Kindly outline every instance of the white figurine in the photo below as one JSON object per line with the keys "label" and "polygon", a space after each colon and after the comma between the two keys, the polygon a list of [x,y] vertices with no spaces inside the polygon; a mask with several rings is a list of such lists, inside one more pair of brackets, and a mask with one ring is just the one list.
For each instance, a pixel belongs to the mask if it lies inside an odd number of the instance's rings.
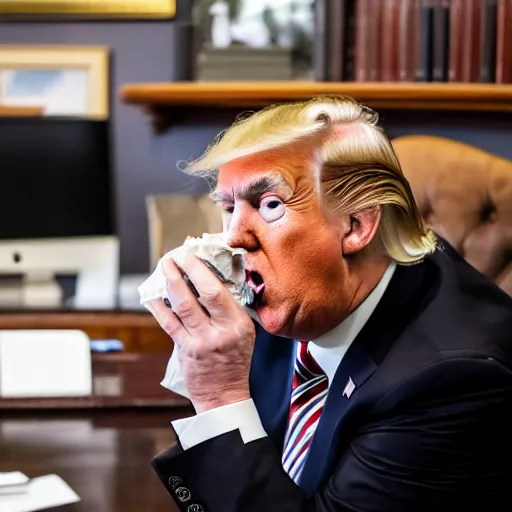
{"label": "white figurine", "polygon": [[226,1],[218,0],[211,5],[209,12],[213,18],[211,32],[211,43],[214,48],[225,48],[230,46],[232,40],[231,35],[231,31],[229,15],[229,6]]}

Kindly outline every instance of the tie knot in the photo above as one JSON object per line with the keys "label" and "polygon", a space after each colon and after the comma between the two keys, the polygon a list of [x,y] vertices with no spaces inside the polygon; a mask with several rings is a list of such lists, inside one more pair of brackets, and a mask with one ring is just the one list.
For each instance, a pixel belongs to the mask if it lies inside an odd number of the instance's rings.
{"label": "tie knot", "polygon": [[307,341],[300,341],[298,344],[296,361],[298,373],[304,382],[305,381],[322,375],[326,374],[318,364],[310,352],[308,345],[310,343]]}

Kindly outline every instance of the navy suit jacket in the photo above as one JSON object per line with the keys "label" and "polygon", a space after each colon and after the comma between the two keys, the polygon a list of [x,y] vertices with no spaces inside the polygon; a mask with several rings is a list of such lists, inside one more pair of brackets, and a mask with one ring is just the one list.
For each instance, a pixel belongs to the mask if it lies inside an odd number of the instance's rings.
{"label": "navy suit jacket", "polygon": [[[251,371],[251,393],[269,437],[245,444],[236,430],[183,451],[179,444],[154,459],[153,467],[183,512],[399,512],[510,511],[512,507],[512,299],[465,262],[447,243],[418,266],[399,266],[378,306],[347,352],[335,375],[298,487],[281,468],[281,456],[288,414],[294,353],[292,341],[267,334],[259,327]],[[350,377],[357,387],[349,398],[342,393]]]}

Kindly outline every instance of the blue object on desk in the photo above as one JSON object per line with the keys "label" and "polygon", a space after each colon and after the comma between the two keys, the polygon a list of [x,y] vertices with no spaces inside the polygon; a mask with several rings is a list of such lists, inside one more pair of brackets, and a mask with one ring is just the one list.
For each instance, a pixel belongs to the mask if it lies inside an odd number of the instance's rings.
{"label": "blue object on desk", "polygon": [[124,351],[124,346],[123,342],[117,339],[90,339],[91,352],[120,352]]}

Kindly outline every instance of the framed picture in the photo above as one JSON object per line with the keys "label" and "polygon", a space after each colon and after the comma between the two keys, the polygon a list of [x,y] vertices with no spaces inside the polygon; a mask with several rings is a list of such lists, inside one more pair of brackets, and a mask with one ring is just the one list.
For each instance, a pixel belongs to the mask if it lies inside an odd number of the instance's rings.
{"label": "framed picture", "polygon": [[105,17],[114,18],[118,17],[139,18],[173,18],[176,13],[176,0],[0,0],[0,14],[13,15],[60,15],[84,17]]}
{"label": "framed picture", "polygon": [[20,46],[0,45],[0,107],[13,108],[41,108],[43,116],[75,117],[97,119],[107,119],[109,115],[109,53],[107,47],[57,46]]}

